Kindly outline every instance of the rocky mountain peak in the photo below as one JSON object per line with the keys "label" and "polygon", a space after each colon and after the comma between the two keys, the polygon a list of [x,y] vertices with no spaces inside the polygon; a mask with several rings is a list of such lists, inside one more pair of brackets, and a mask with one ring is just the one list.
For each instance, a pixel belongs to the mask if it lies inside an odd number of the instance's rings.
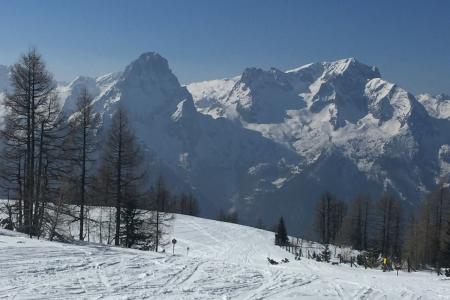
{"label": "rocky mountain peak", "polygon": [[127,66],[121,77],[121,80],[126,82],[126,84],[131,84],[135,86],[157,86],[160,88],[170,89],[175,88],[179,88],[180,85],[178,80],[169,67],[167,60],[157,53],[153,52],[148,52],[138,56],[140,57]]}
{"label": "rocky mountain peak", "polygon": [[325,63],[325,71],[323,75],[323,79],[329,79],[332,77],[344,76],[348,78],[368,80],[375,78],[381,78],[381,75],[377,67],[367,65],[360,62],[354,58],[348,58],[339,60],[329,63]]}

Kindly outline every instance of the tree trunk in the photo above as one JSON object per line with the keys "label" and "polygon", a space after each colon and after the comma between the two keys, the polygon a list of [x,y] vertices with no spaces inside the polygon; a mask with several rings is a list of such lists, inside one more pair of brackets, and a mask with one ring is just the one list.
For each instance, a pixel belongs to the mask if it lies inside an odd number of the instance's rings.
{"label": "tree trunk", "polygon": [[[120,124],[119,122],[118,145],[117,168],[117,179],[116,186],[117,190],[116,207],[116,232],[115,245],[119,245],[120,243],[120,222],[121,200],[121,194],[122,180],[121,176],[122,166],[122,120],[119,120]],[[123,116],[119,116],[120,119]]]}
{"label": "tree trunk", "polygon": [[81,200],[80,207],[80,229],[79,238],[82,242],[84,239],[84,215],[85,197],[85,193],[86,171],[86,133],[87,135],[86,128],[86,113],[87,112],[83,111],[83,133],[82,158],[81,189],[80,202]]}

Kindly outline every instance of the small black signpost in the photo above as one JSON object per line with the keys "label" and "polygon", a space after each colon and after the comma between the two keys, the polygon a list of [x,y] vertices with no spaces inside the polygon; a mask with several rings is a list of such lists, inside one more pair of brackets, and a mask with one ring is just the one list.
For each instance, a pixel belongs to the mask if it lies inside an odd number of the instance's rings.
{"label": "small black signpost", "polygon": [[398,273],[401,268],[401,264],[400,263],[396,263],[395,266],[396,272],[398,277]]}
{"label": "small black signpost", "polygon": [[173,250],[173,255],[174,253],[174,249],[175,245],[177,242],[178,241],[174,238],[173,240],[172,238]]}

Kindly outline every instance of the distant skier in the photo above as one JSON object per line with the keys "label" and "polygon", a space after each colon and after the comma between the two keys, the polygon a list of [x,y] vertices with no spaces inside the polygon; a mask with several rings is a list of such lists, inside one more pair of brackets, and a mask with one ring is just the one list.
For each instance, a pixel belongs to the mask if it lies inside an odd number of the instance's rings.
{"label": "distant skier", "polygon": [[390,260],[386,257],[384,257],[383,260],[382,269],[383,267],[383,272],[389,271],[393,269],[392,268],[390,264]]}

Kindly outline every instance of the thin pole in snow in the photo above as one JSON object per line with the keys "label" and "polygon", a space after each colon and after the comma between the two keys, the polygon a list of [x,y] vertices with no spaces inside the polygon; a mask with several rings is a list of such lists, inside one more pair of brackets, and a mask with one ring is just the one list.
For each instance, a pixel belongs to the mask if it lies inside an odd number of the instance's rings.
{"label": "thin pole in snow", "polygon": [[173,255],[174,253],[174,249],[175,245],[177,242],[178,241],[174,238],[173,240],[172,238],[173,251]]}

